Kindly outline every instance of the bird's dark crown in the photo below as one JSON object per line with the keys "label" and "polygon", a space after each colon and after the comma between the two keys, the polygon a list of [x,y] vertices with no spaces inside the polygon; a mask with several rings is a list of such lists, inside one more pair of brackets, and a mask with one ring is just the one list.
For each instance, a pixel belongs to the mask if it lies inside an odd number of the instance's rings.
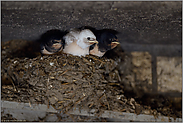
{"label": "bird's dark crown", "polygon": [[99,44],[99,49],[104,52],[111,49],[111,44],[112,42],[116,42],[118,40],[115,34],[114,34],[110,32],[105,31],[105,32],[100,33],[97,37],[97,39],[99,43],[98,46]]}

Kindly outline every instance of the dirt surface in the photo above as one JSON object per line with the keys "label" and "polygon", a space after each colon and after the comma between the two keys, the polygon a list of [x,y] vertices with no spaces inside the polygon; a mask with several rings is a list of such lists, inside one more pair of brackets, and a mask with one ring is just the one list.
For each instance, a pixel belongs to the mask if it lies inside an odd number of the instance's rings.
{"label": "dirt surface", "polygon": [[[147,114],[156,116],[168,116],[176,118],[182,117],[182,99],[178,97],[176,101],[171,98],[166,97],[162,95],[147,95],[145,92],[151,90],[151,86],[150,69],[148,65],[150,62],[150,56],[146,53],[140,54],[144,57],[138,57],[139,59],[143,59],[143,62],[139,61],[135,61],[135,53],[125,53],[118,47],[113,50],[108,52],[104,57],[100,58],[90,55],[83,57],[74,56],[62,53],[49,56],[42,56],[38,51],[38,45],[34,42],[30,42],[23,40],[14,40],[7,42],[2,42],[1,61],[1,76],[2,80],[1,95],[2,100],[22,102],[33,104],[51,104],[56,109],[65,114],[71,109],[75,107],[83,108],[87,110],[96,109],[99,116],[104,110],[106,110],[135,113],[138,114]],[[73,121],[89,121],[87,118],[79,119],[76,115]],[[147,75],[144,75],[143,69],[148,69]],[[90,121],[106,121],[105,119],[95,120],[94,119]],[[7,117],[3,117],[4,120],[9,118],[12,119],[8,114]],[[58,119],[58,121],[63,121],[62,119]],[[139,70],[139,66],[143,66]],[[43,119],[39,121],[45,121]]]}

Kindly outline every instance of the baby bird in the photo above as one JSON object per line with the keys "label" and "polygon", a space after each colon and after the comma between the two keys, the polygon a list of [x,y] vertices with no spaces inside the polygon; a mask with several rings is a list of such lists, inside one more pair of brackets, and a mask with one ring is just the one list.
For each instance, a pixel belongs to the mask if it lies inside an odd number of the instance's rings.
{"label": "baby bird", "polygon": [[116,36],[113,32],[106,30],[99,30],[101,31],[97,31],[96,34],[96,38],[98,42],[98,44],[92,44],[94,45],[90,46],[89,53],[96,56],[101,57],[109,50],[113,49],[114,48],[119,44],[121,44],[118,41],[117,37]]}
{"label": "baby bird", "polygon": [[96,36],[88,29],[82,29],[84,30],[76,29],[71,29],[63,38],[65,41],[65,46],[63,50],[64,53],[73,54],[71,55],[78,56],[84,56],[89,55],[89,47],[95,43],[97,44],[99,42],[96,40]]}
{"label": "baby bird", "polygon": [[62,38],[64,34],[65,33],[61,31],[56,29],[52,29],[54,30],[50,30],[45,33],[41,36],[41,53],[44,54],[49,55],[57,53],[63,50],[64,46],[64,42]]}

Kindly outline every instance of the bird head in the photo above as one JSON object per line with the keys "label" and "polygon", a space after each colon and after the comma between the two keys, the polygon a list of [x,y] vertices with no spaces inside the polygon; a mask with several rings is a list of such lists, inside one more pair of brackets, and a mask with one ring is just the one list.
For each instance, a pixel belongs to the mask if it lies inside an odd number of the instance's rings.
{"label": "bird head", "polygon": [[90,46],[95,43],[98,43],[97,39],[96,41],[96,37],[89,29],[85,29],[81,31],[79,35],[79,39],[78,39],[77,43],[80,47],[84,49]]}
{"label": "bird head", "polygon": [[104,32],[102,33],[98,36],[97,37],[98,42],[99,40],[99,44],[98,44],[101,51],[104,52],[108,50],[110,50],[114,48],[119,44],[120,44],[115,34],[114,34],[110,32]]}
{"label": "bird head", "polygon": [[62,38],[65,33],[66,32],[63,32],[57,29],[52,29],[54,30],[49,30],[41,36],[41,40],[40,38],[41,44],[41,52],[45,51],[44,50],[48,52],[50,54],[52,54],[58,52],[63,49],[64,45],[65,42],[64,42]]}

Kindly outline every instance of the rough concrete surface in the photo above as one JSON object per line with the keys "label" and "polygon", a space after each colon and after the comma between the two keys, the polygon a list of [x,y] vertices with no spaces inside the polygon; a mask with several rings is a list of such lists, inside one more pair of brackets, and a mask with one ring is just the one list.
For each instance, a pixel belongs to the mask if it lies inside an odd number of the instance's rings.
{"label": "rough concrete surface", "polygon": [[62,30],[69,29],[73,27],[78,27],[86,25],[94,27],[99,29],[106,28],[110,28],[115,29],[121,33],[119,36],[120,40],[126,42],[130,43],[161,44],[181,44],[182,24],[181,25],[182,17],[182,9],[182,2],[64,2],[61,1],[57,2],[2,2],[2,40],[5,41],[13,39],[20,38],[31,40],[38,38],[40,34],[50,29],[54,28],[58,28]]}
{"label": "rough concrete surface", "polygon": [[[173,91],[177,91],[182,92],[182,58],[180,57],[166,58],[168,57],[158,57],[157,60],[158,60],[157,65],[158,82],[159,86],[158,84],[158,90],[162,91],[163,92],[172,90]],[[165,66],[165,63],[167,67],[163,67]]]}
{"label": "rough concrete surface", "polygon": [[[2,18],[1,31],[2,41],[6,41],[16,39],[37,40],[41,34],[51,29],[55,29],[67,30],[74,27],[91,26],[98,29],[109,28],[119,31],[118,37],[121,42],[122,48],[127,51],[144,50],[151,52],[156,48],[155,52],[160,53],[157,51],[162,50],[167,52],[172,55],[181,55],[182,29],[182,2],[142,2],[138,1],[134,2],[127,2],[119,1],[115,2],[111,1],[107,2],[95,2],[91,1],[85,2],[64,2],[60,1],[54,2],[35,2],[1,2],[1,8]],[[173,46],[171,50],[165,47],[157,47],[162,44],[163,45]],[[155,48],[148,44],[158,44]],[[133,46],[133,44],[138,44],[137,46]]]}

